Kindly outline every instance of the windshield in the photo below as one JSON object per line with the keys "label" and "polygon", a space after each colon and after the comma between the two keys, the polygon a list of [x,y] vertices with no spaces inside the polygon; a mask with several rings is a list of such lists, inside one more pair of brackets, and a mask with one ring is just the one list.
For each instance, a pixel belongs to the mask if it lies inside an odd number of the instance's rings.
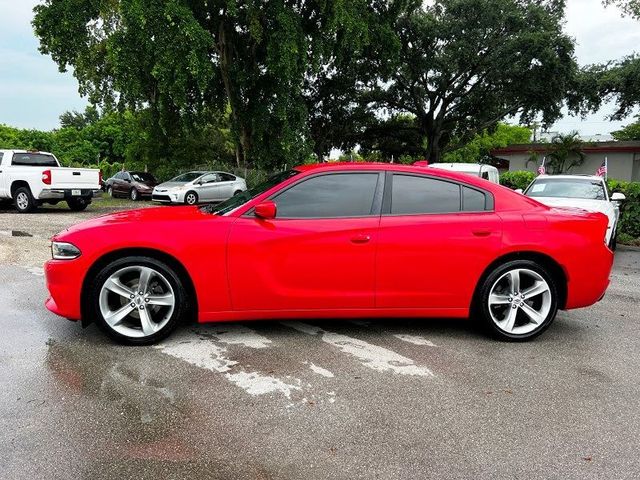
{"label": "windshield", "polygon": [[295,170],[289,170],[272,175],[265,181],[250,189],[240,193],[217,205],[207,205],[201,208],[203,211],[220,215],[223,215],[235,209],[284,181],[300,173]]}
{"label": "windshield", "polygon": [[599,200],[606,200],[606,195],[602,181],[585,178],[586,179],[559,179],[541,178],[535,180],[524,194],[531,197],[560,198],[569,198]]}
{"label": "windshield", "polygon": [[155,179],[154,176],[149,173],[143,172],[132,172],[131,175],[134,180],[138,182],[151,183],[155,183]]}
{"label": "windshield", "polygon": [[187,172],[189,173],[182,174],[177,176],[170,180],[168,181],[171,182],[178,182],[187,183],[195,180],[204,174],[202,173],[204,172]]}

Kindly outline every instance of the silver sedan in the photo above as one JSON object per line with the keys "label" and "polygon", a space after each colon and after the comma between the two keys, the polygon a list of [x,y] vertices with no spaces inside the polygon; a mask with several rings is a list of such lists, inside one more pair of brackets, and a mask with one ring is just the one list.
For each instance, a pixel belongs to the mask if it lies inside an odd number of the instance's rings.
{"label": "silver sedan", "polygon": [[218,202],[223,201],[247,189],[245,179],[226,172],[216,171],[192,171],[180,175],[155,187],[152,194],[152,200],[165,203],[180,203],[192,205],[202,202]]}

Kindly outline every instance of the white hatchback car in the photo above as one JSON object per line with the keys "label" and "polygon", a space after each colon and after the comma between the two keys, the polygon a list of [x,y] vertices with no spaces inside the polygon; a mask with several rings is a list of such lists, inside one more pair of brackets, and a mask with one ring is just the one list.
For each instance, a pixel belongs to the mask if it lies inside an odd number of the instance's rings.
{"label": "white hatchback car", "polygon": [[165,203],[181,203],[192,205],[203,202],[220,202],[247,190],[246,181],[242,178],[226,172],[214,171],[207,172],[203,171],[192,171],[180,175],[155,187],[152,194],[152,200]]}
{"label": "white hatchback car", "polygon": [[622,193],[613,193],[610,198],[604,178],[597,176],[575,175],[540,175],[525,189],[524,194],[546,205],[556,207],[573,207],[605,214],[609,220],[605,243],[615,249],[615,235],[620,213],[619,203],[627,198]]}

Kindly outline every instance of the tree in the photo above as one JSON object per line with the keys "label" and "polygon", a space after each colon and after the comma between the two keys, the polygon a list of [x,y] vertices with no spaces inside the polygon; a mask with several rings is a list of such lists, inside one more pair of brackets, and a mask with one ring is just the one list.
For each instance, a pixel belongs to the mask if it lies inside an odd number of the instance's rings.
{"label": "tree", "polygon": [[502,148],[515,144],[523,144],[531,142],[532,130],[526,126],[511,125],[500,122],[492,130],[486,130],[480,134],[478,134],[467,144],[461,147],[446,153],[443,158],[445,162],[477,162],[488,161],[492,158],[490,152],[495,149]]}
{"label": "tree", "polygon": [[204,113],[211,110],[222,111],[229,105],[231,130],[236,146],[237,162],[266,165],[295,161],[306,157],[311,148],[307,125],[307,112],[302,92],[304,79],[316,75],[328,64],[326,56],[334,55],[336,48],[366,39],[369,26],[363,14],[372,8],[366,0],[343,1],[333,0],[302,2],[242,0],[98,0],[91,2],[72,0],[46,0],[35,8],[34,28],[40,40],[40,52],[50,54],[61,70],[72,67],[82,93],[108,110],[115,105],[135,111],[146,108],[151,116],[151,135],[158,139],[157,158],[165,158],[173,134],[194,126]]}
{"label": "tree", "polygon": [[420,132],[426,140],[429,161],[438,161],[454,137],[463,144],[504,118],[517,116],[526,124],[540,114],[544,123],[549,123],[561,116],[561,106],[577,68],[573,54],[574,42],[562,32],[564,6],[562,1],[486,0],[438,0],[398,17],[396,27],[398,51],[394,63],[383,57],[376,70],[384,73],[369,94],[370,101],[393,112],[409,113],[415,116]]}
{"label": "tree", "polygon": [[626,14],[640,19],[640,0],[603,0],[604,5],[615,5],[621,8]]}
{"label": "tree", "polygon": [[388,119],[372,121],[357,138],[361,148],[360,152],[367,158],[378,156],[380,160],[388,161],[392,160],[397,161],[402,157],[425,158],[426,152],[423,139],[415,117],[407,114],[398,114]]}
{"label": "tree", "polygon": [[640,141],[640,115],[639,115],[636,122],[626,126],[620,130],[612,132],[612,136],[619,141]]}
{"label": "tree", "polygon": [[550,173],[555,174],[561,174],[569,171],[576,166],[582,165],[586,157],[583,151],[583,142],[579,139],[577,131],[566,135],[560,134],[556,135],[552,138],[546,158],[545,166]]}

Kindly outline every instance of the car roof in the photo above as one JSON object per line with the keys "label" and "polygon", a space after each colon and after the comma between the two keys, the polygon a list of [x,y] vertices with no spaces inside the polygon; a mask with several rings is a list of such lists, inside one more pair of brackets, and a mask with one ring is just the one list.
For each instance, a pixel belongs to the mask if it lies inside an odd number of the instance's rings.
{"label": "car roof", "polygon": [[578,179],[585,180],[583,179],[594,180],[603,180],[603,177],[596,175],[571,175],[565,174],[553,175],[549,175],[543,174],[545,175],[539,175],[536,179],[564,179]]}
{"label": "car roof", "polygon": [[43,151],[35,150],[15,149],[0,149],[0,152],[4,153],[8,152],[17,153],[31,153],[36,154],[53,155],[52,153]]}
{"label": "car roof", "polygon": [[477,186],[482,188],[491,190],[493,185],[497,185],[479,177],[463,172],[434,168],[427,166],[396,164],[381,162],[328,162],[324,163],[319,163],[302,165],[294,167],[293,169],[302,173],[320,171],[347,171],[368,170],[389,171],[409,173],[428,174],[429,176],[452,180]]}

